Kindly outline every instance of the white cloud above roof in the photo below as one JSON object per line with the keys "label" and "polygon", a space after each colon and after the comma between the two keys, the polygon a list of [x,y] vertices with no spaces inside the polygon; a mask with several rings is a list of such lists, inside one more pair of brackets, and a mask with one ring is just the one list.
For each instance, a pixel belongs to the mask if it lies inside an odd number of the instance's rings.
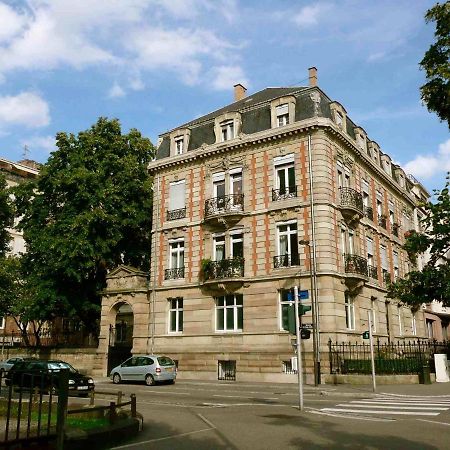
{"label": "white cloud above roof", "polygon": [[49,107],[46,101],[38,94],[31,92],[22,92],[15,96],[6,96],[0,97],[0,126],[3,128],[9,125],[20,125],[31,128],[44,127],[50,123],[50,118]]}

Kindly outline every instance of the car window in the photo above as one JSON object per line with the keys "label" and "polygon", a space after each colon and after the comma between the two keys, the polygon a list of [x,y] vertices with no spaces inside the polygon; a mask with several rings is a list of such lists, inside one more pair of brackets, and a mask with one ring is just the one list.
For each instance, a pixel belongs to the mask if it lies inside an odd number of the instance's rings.
{"label": "car window", "polygon": [[151,358],[147,357],[140,357],[139,360],[139,365],[142,366],[152,365],[153,364],[153,360]]}
{"label": "car window", "polygon": [[163,366],[170,366],[175,365],[174,361],[171,358],[164,356],[157,358],[160,365]]}
{"label": "car window", "polygon": [[63,369],[68,369],[71,373],[75,373],[78,371],[77,370],[67,363],[62,361],[52,361],[48,363],[48,368],[55,371]]}
{"label": "car window", "polygon": [[133,357],[129,359],[122,364],[122,367],[134,367],[138,365],[138,362],[136,357]]}

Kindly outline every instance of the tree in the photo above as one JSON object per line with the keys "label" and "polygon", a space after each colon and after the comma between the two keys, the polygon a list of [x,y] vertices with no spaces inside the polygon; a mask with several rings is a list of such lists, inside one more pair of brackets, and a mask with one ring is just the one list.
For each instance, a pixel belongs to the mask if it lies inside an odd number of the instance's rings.
{"label": "tree", "polygon": [[421,87],[421,97],[427,106],[428,110],[436,113],[442,121],[447,121],[450,129],[450,66],[449,62],[450,58],[450,1],[447,1],[442,4],[438,3],[426,12],[425,19],[427,23],[432,22],[436,22],[436,28],[435,32],[436,42],[430,46],[424,57],[420,63],[421,68],[426,72],[427,83]]}
{"label": "tree", "polygon": [[9,248],[9,244],[11,237],[8,231],[7,232],[7,227],[11,226],[13,222],[13,210],[10,199],[10,194],[6,182],[5,176],[0,172],[0,258],[3,257]]}
{"label": "tree", "polygon": [[26,276],[34,287],[36,303],[40,305],[55,305],[69,317],[77,317],[92,331],[98,315],[100,300],[99,292],[105,287],[105,278],[108,271],[119,264],[128,264],[146,271],[149,266],[151,217],[151,182],[146,169],[154,154],[154,149],[150,141],[134,129],[127,134],[122,134],[119,121],[101,118],[89,129],[76,135],[64,133],[57,133],[57,149],[42,167],[38,180],[17,187],[15,191],[18,212],[22,217],[20,223],[27,245],[27,252],[24,256]]}
{"label": "tree", "polygon": [[430,258],[421,271],[415,270],[408,273],[405,278],[390,285],[388,292],[388,297],[397,299],[413,307],[418,307],[422,304],[436,300],[442,302],[443,306],[450,306],[450,172],[445,186],[441,191],[435,191],[436,197],[436,203],[427,202],[424,206],[426,213],[423,222],[425,233],[411,232],[407,236],[404,248],[414,263],[418,254],[429,251]]}

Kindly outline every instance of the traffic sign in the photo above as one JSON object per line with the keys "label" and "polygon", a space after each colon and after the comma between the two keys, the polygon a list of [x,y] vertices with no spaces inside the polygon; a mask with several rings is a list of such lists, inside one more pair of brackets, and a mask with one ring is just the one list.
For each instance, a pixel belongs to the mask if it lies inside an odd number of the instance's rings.
{"label": "traffic sign", "polygon": [[369,339],[370,337],[369,331],[364,331],[362,334],[362,338],[365,339]]}
{"label": "traffic sign", "polygon": [[300,300],[304,300],[309,298],[309,291],[307,290],[300,290],[298,296]]}
{"label": "traffic sign", "polygon": [[313,329],[314,327],[312,323],[303,323],[305,324],[301,324],[301,328],[306,329]]}

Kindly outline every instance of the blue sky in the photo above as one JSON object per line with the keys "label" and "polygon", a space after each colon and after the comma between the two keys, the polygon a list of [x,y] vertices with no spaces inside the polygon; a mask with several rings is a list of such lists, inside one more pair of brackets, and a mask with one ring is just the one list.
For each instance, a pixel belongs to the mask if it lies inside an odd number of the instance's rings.
{"label": "blue sky", "polygon": [[23,158],[24,145],[28,146],[30,158],[44,163],[54,146],[54,136],[57,131],[77,132],[88,128],[101,116],[119,118],[125,132],[134,126],[156,144],[158,134],[233,101],[233,84],[239,82],[245,85],[250,93],[272,86],[306,85],[308,67],[317,66],[319,86],[333,99],[342,103],[351,118],[366,130],[370,139],[377,141],[383,150],[430,189],[443,187],[446,171],[450,169],[450,142],[447,124],[442,123],[421,104],[419,88],[425,81],[418,64],[433,40],[434,26],[425,24],[423,14],[436,2],[423,0],[358,0],[290,1],[246,0],[0,0],[0,156],[15,161]]}

